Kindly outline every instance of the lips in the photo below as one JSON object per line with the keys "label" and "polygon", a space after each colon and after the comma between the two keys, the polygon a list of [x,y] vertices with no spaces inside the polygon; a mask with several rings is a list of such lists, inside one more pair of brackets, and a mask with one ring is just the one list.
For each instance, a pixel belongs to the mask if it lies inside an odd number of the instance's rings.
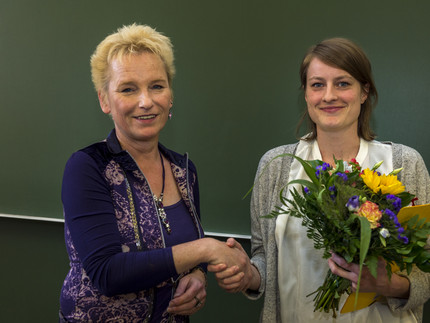
{"label": "lips", "polygon": [[319,109],[325,112],[336,112],[344,108],[340,106],[332,106],[328,107],[322,107]]}
{"label": "lips", "polygon": [[152,115],[146,115],[134,117],[137,119],[140,120],[147,120],[155,118],[157,116],[154,114],[150,114]]}

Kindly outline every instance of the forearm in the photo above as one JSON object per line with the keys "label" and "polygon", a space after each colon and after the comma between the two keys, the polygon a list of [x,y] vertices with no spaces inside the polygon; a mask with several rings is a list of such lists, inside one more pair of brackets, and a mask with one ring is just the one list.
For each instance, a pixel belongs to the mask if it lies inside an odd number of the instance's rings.
{"label": "forearm", "polygon": [[172,249],[173,259],[174,263],[177,273],[181,273],[186,271],[202,263],[215,263],[215,255],[217,247],[218,241],[214,239],[210,238],[204,238],[173,246]]}

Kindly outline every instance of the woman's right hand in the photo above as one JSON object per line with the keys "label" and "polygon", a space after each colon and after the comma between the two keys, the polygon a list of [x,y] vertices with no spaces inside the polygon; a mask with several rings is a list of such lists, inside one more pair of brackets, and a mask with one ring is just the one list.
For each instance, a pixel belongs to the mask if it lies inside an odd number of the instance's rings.
{"label": "woman's right hand", "polygon": [[249,288],[254,289],[258,289],[260,284],[260,276],[256,268],[251,265],[248,255],[239,243],[230,237],[225,243],[213,238],[203,238],[186,243],[177,245],[172,247],[172,252],[177,273],[181,273],[201,263],[208,263],[208,270],[214,272],[220,286],[230,292],[242,291]]}
{"label": "woman's right hand", "polygon": [[[211,264],[208,267],[208,271],[214,272],[215,276],[220,287],[232,293],[243,291],[249,289],[258,290],[260,283],[260,276],[257,269],[252,265],[246,252],[238,241],[230,237],[224,245],[231,249],[235,255],[234,264],[230,265],[226,262]],[[223,248],[220,252],[224,252]]]}

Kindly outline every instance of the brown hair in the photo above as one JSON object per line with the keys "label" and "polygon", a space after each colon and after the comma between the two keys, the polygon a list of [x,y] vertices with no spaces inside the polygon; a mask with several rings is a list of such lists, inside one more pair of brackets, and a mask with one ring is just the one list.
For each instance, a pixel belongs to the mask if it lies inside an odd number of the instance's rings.
{"label": "brown hair", "polygon": [[[370,126],[370,120],[372,112],[377,102],[378,96],[374,82],[371,69],[371,64],[363,50],[356,43],[344,38],[332,38],[323,41],[312,47],[308,50],[304,58],[300,67],[300,74],[301,88],[306,91],[308,69],[312,59],[317,58],[327,65],[341,69],[347,72],[358,81],[360,82],[362,91],[367,92],[367,100],[361,105],[361,109],[358,121],[358,136],[366,140],[373,140],[376,136]],[[310,133],[304,140],[312,140],[317,138],[317,130],[316,125],[311,119],[306,108],[296,129],[297,134],[303,122],[307,120]]]}

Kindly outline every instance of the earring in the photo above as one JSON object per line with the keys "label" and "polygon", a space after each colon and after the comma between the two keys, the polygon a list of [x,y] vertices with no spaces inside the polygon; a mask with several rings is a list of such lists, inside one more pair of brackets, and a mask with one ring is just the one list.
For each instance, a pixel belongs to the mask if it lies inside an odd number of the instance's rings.
{"label": "earring", "polygon": [[168,116],[169,120],[172,118],[172,112],[170,108]]}

